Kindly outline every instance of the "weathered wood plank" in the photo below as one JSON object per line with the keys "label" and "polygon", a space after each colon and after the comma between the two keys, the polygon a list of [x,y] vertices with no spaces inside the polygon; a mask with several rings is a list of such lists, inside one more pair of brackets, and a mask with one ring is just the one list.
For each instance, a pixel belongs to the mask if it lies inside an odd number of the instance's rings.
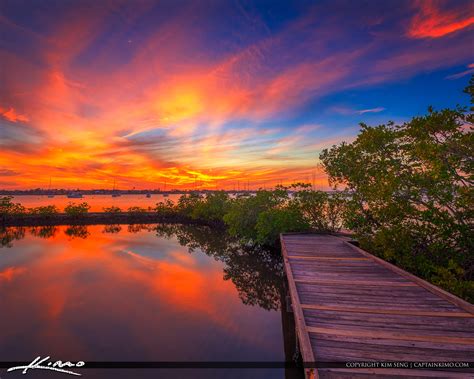
{"label": "weathered wood plank", "polygon": [[375,314],[314,310],[303,309],[306,322],[308,326],[322,326],[338,328],[365,329],[371,330],[376,329],[397,329],[422,331],[426,331],[435,334],[457,335],[474,337],[474,318],[415,316],[410,315],[388,314]]}
{"label": "weathered wood plank", "polygon": [[371,313],[380,314],[388,314],[411,315],[415,316],[452,317],[469,317],[473,319],[474,315],[466,312],[459,312],[455,311],[451,312],[441,311],[424,311],[402,310],[378,309],[366,308],[362,307],[358,307],[336,306],[328,306],[309,304],[301,304],[302,309],[310,309],[333,310],[351,312]]}
{"label": "weathered wood plank", "polygon": [[367,360],[384,361],[403,361],[434,362],[441,361],[445,362],[454,361],[469,361],[472,352],[439,350],[426,348],[418,348],[407,346],[403,346],[398,348],[389,344],[384,346],[376,345],[371,345],[367,343],[359,344],[352,344],[343,340],[337,345],[327,344],[324,339],[319,339],[314,342],[314,348],[318,356],[322,360],[330,362],[343,362],[359,360],[363,361]]}
{"label": "weathered wood plank", "polygon": [[351,244],[346,241],[342,242],[354,250],[373,260],[381,265],[402,276],[413,281],[424,288],[437,295],[444,298],[449,301],[461,308],[469,312],[474,314],[474,305],[469,303],[446,291],[434,285],[391,264],[383,260],[368,253],[352,244]]}
{"label": "weathered wood plank", "polygon": [[310,278],[306,279],[295,279],[295,282],[300,283],[322,284],[329,285],[334,285],[338,284],[343,285],[352,285],[356,286],[361,285],[368,285],[374,287],[382,286],[403,287],[417,287],[417,285],[411,282],[407,281],[402,281],[396,282],[386,281],[382,282],[361,280],[353,280],[349,279],[343,280],[339,280],[315,279]]}
{"label": "weathered wood plank", "polygon": [[313,256],[308,256],[290,255],[289,258],[290,258],[290,262],[297,259],[308,260],[314,260],[319,261],[323,260],[350,261],[370,261],[369,258],[359,257],[344,257],[346,256],[340,257],[333,257]]}
{"label": "weathered wood plank", "polygon": [[405,332],[393,332],[378,330],[373,330],[369,332],[364,330],[334,329],[319,327],[309,327],[308,325],[307,329],[310,333],[331,334],[339,336],[356,337],[399,340],[412,341],[422,341],[438,343],[448,343],[470,345],[474,349],[474,338],[466,337],[457,337],[437,335],[431,335],[409,334]]}
{"label": "weathered wood plank", "polygon": [[[384,360],[401,361],[468,361],[474,354],[474,308],[469,304],[406,272],[375,257],[347,242],[347,238],[324,235],[293,234],[281,236],[282,249],[291,292],[295,314],[305,332],[297,334],[303,341],[301,349],[306,363],[311,356],[319,362],[359,360],[378,361]],[[383,377],[406,377],[402,373],[409,372],[411,377],[438,377],[438,371],[411,370],[376,371]],[[306,372],[306,376],[339,372],[349,377],[360,377],[374,371],[318,369],[314,372]],[[446,370],[447,377],[459,377],[459,373]]]}

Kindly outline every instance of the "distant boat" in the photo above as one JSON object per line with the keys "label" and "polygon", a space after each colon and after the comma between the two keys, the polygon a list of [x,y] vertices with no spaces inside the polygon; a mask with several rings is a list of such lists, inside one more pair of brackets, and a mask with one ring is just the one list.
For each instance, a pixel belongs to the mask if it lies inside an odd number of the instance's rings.
{"label": "distant boat", "polygon": [[163,197],[167,197],[170,195],[167,193],[163,193]]}
{"label": "distant boat", "polygon": [[147,198],[151,198],[151,194],[149,193],[147,193],[146,196]]}
{"label": "distant boat", "polygon": [[113,190],[112,197],[116,198],[114,197],[119,197],[122,195],[118,192],[117,191],[115,187],[115,178],[114,181]]}
{"label": "distant boat", "polygon": [[[168,197],[169,195],[169,194],[165,192],[161,193],[163,194],[163,197]],[[166,184],[167,184],[165,180],[164,185],[164,191],[166,191]]]}
{"label": "distant boat", "polygon": [[67,194],[67,198],[83,198],[83,197],[82,193],[78,192],[71,192]]}
{"label": "distant boat", "polygon": [[48,190],[48,194],[47,197],[50,198],[54,198],[54,194],[51,193],[51,176],[50,178],[49,186]]}

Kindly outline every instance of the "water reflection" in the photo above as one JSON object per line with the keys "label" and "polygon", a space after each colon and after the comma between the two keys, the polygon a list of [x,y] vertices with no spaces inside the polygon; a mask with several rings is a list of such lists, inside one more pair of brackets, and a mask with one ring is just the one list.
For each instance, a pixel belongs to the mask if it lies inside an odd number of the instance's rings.
{"label": "water reflection", "polygon": [[36,237],[48,239],[49,238],[53,238],[59,230],[60,229],[56,226],[39,226],[37,227],[31,227],[29,230],[32,235]]}
{"label": "water reflection", "polygon": [[[290,314],[286,312],[284,276],[279,255],[269,251],[259,251],[249,246],[242,246],[222,232],[203,227],[184,225],[136,225],[81,226],[20,228],[0,228],[0,244],[7,249],[0,250],[0,308],[9,310],[2,317],[3,332],[0,336],[0,355],[5,360],[27,360],[41,353],[67,360],[105,361],[109,360],[138,361],[217,361],[221,360],[280,361],[293,358],[295,346],[294,326]],[[229,377],[293,377],[295,371],[271,370],[271,375],[263,370],[250,375],[252,370],[225,374]],[[88,373],[88,377],[108,377],[101,371],[95,376]],[[109,377],[119,377],[117,372]],[[182,376],[173,371],[176,378]]]}
{"label": "water reflection", "polygon": [[25,236],[26,228],[24,227],[1,227],[0,225],[0,247],[12,247],[13,245],[13,241],[23,239]]}
{"label": "water reflection", "polygon": [[138,233],[142,231],[153,231],[155,227],[155,225],[149,224],[129,224],[127,227],[127,231],[130,233]]}
{"label": "water reflection", "polygon": [[114,234],[118,233],[122,230],[122,226],[119,224],[110,224],[108,225],[104,225],[103,231],[101,232],[109,234]]}
{"label": "water reflection", "polygon": [[205,226],[163,224],[156,227],[157,235],[161,237],[176,238],[182,246],[186,246],[192,252],[198,249],[215,258],[225,263],[224,270],[224,280],[231,280],[239,291],[239,296],[243,303],[249,305],[257,305],[268,310],[277,310],[281,308],[281,301],[284,290],[284,281],[283,264],[280,256],[277,252],[259,249],[255,247],[242,245],[236,240],[221,231],[217,231]]}
{"label": "water reflection", "polygon": [[75,238],[86,239],[90,234],[86,225],[72,225],[67,227],[64,231],[65,234],[72,239]]}

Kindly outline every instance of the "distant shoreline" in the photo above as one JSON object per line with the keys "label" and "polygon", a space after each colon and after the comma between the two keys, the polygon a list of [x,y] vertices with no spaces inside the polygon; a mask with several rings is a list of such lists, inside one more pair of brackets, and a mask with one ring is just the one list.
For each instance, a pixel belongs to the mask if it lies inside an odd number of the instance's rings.
{"label": "distant shoreline", "polygon": [[[131,195],[177,195],[204,194],[209,193],[224,192],[228,194],[251,194],[266,189],[261,189],[243,190],[209,190],[205,189],[197,190],[172,190],[168,191],[152,190],[149,191],[145,190],[72,190],[0,190],[0,196],[46,196],[50,195],[57,196],[66,196],[72,192],[80,193],[85,196],[91,196],[104,195],[109,196],[113,194],[118,194],[122,196]],[[326,189],[320,191],[331,193],[344,192],[339,190]],[[288,190],[288,193],[293,193],[293,190]],[[272,191],[271,187],[266,190]],[[72,198],[73,200],[78,198]]]}
{"label": "distant shoreline", "polygon": [[91,212],[80,216],[74,216],[64,213],[60,213],[48,216],[34,215],[27,214],[15,216],[8,216],[0,217],[0,226],[43,226],[76,225],[124,224],[140,224],[163,223],[174,223],[187,224],[204,225],[222,229],[226,228],[221,222],[213,222],[193,219],[180,215],[175,214],[171,215],[160,214],[156,212],[145,212],[138,214],[131,214],[124,212],[113,214],[105,212]]}

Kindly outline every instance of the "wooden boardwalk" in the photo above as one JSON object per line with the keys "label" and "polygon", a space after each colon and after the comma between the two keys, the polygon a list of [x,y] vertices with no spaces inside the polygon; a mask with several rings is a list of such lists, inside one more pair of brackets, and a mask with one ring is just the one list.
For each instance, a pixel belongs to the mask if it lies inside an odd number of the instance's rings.
{"label": "wooden boardwalk", "polygon": [[[281,239],[282,249],[294,314],[300,348],[304,362],[312,363],[329,362],[380,361],[441,362],[474,362],[474,306],[368,253],[349,243],[346,238],[327,235],[305,234],[282,234]],[[473,370],[460,371],[449,368],[441,370],[400,369],[308,368],[304,370],[307,377],[331,378],[394,377],[474,378]]]}

